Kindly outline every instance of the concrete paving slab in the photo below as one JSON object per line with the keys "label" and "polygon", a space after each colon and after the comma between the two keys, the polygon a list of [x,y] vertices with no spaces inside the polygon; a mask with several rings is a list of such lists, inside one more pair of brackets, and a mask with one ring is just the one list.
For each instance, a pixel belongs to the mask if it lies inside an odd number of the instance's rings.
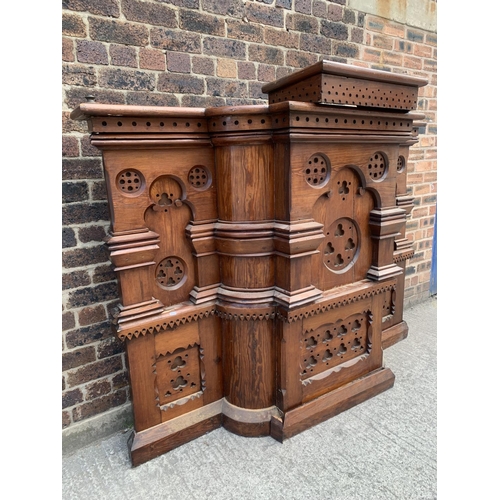
{"label": "concrete paving slab", "polygon": [[409,326],[409,337],[386,350],[384,354],[385,363],[397,376],[393,388],[280,444],[270,437],[246,438],[234,435],[222,428],[216,430],[136,468],[131,468],[126,443],[130,431],[116,434],[62,458],[62,500],[140,500],[148,498],[202,500],[268,500],[332,500],[374,500],[381,499],[428,500],[437,499],[437,299],[431,298],[406,310],[404,316]]}

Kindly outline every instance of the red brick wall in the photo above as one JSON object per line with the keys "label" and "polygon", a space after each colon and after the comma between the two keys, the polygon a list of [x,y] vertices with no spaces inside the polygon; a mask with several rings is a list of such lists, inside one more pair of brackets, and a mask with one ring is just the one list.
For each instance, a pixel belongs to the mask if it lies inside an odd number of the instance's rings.
{"label": "red brick wall", "polygon": [[265,0],[244,2],[235,0],[64,0],[62,16],[62,70],[63,106],[62,114],[63,272],[63,429],[128,403],[129,395],[123,345],[114,339],[110,325],[110,312],[118,303],[117,285],[102,242],[110,227],[100,153],[90,145],[85,123],[71,121],[68,114],[91,93],[99,103],[139,104],[179,106],[209,106],[265,103],[267,96],[261,93],[261,85],[317,61],[321,58],[428,78],[430,84],[419,92],[419,109],[427,115],[420,140],[412,149],[408,166],[408,177],[415,203],[407,234],[414,241],[415,257],[408,263],[406,283],[406,304],[417,303],[429,296],[430,268],[437,189],[437,147],[436,104],[437,37],[435,33],[349,9],[345,0]]}

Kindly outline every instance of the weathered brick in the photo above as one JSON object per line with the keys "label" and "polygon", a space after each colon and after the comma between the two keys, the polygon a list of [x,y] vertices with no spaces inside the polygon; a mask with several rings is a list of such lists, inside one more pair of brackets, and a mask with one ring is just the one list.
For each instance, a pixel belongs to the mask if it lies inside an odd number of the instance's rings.
{"label": "weathered brick", "polygon": [[[62,123],[61,128],[63,134],[68,133],[74,132],[87,133],[88,131],[87,123],[84,121],[77,121],[70,118],[70,111],[62,111]],[[82,90],[81,88],[77,90]]]}
{"label": "weathered brick", "polygon": [[125,346],[123,342],[115,337],[112,337],[100,343],[97,347],[97,353],[98,359],[101,359],[117,355],[125,352]]}
{"label": "weathered brick", "polygon": [[332,45],[331,40],[322,36],[302,33],[300,37],[300,50],[328,55],[331,54],[332,49]]}
{"label": "weathered brick", "polygon": [[62,207],[63,225],[83,224],[91,222],[104,221],[110,220],[108,206],[106,202],[94,202],[92,203],[79,203],[67,204]]}
{"label": "weathered brick", "polygon": [[299,49],[300,34],[291,32],[270,27],[264,27],[264,41],[267,45],[272,46],[282,46],[288,48],[292,48]]}
{"label": "weathered brick", "polygon": [[291,30],[307,33],[319,33],[319,24],[318,20],[314,17],[300,14],[296,14],[288,13],[286,17],[286,29]]}
{"label": "weathered brick", "polygon": [[259,64],[258,69],[258,80],[264,82],[271,82],[275,80],[276,78],[276,67],[265,64]]}
{"label": "weathered brick", "polygon": [[217,59],[217,76],[223,78],[237,78],[237,64],[235,60],[231,59]]}
{"label": "weathered brick", "polygon": [[80,326],[87,326],[95,323],[104,322],[107,318],[106,311],[103,305],[99,304],[100,305],[89,307],[85,307],[79,311],[78,315]]}
{"label": "weathered brick", "polygon": [[166,62],[168,70],[172,72],[183,73],[191,73],[191,59],[189,54],[178,52],[168,52],[166,55]]}
{"label": "weathered brick", "polygon": [[[166,3],[180,7],[194,9],[199,9],[200,7],[200,0],[160,0],[164,3]],[[224,0],[216,0],[220,3],[223,3]],[[202,0],[205,5],[205,1],[207,0]],[[206,10],[207,10],[205,6],[204,6],[205,11]]]}
{"label": "weathered brick", "polygon": [[81,137],[79,141],[81,149],[81,152],[82,156],[87,157],[98,157],[101,153],[99,149],[93,146],[90,142],[90,136],[87,134],[82,137]]}
{"label": "weathered brick", "polygon": [[137,46],[145,46],[149,43],[148,30],[145,26],[133,23],[125,23],[113,20],[93,18],[89,18],[89,32],[92,39],[107,42],[114,43]]}
{"label": "weathered brick", "polygon": [[107,50],[105,45],[100,42],[91,41],[87,40],[77,40],[76,45],[77,54],[77,58],[78,62],[83,63],[106,65],[108,64],[108,55]]}
{"label": "weathered brick", "polygon": [[103,175],[101,159],[83,159],[62,159],[62,177],[63,181],[67,180],[86,179],[102,179]]}
{"label": "weathered brick", "polygon": [[266,100],[268,96],[262,92],[262,83],[260,82],[249,82],[248,85],[248,91],[249,97],[257,99]]}
{"label": "weathered brick", "polygon": [[208,55],[212,55],[220,57],[227,57],[239,59],[245,59],[246,55],[246,47],[245,43],[237,40],[233,40],[209,37],[205,37],[203,41],[203,52]]}
{"label": "weathered brick", "polygon": [[87,12],[98,15],[113,17],[119,17],[120,13],[119,6],[119,0],[63,0],[63,7],[70,10],[76,11]]}
{"label": "weathered brick", "polygon": [[295,11],[298,12],[306,14],[311,14],[312,10],[312,0],[295,0]]}
{"label": "weathered brick", "polygon": [[326,37],[338,40],[348,40],[348,29],[346,25],[341,23],[325,20],[321,20],[320,31],[321,34]]}
{"label": "weathered brick", "polygon": [[354,11],[349,9],[344,9],[343,22],[347,24],[356,24],[356,15]]}
{"label": "weathered brick", "polygon": [[111,64],[118,66],[138,67],[137,58],[137,49],[133,47],[120,45],[111,44],[109,47],[109,52]]}
{"label": "weathered brick", "polygon": [[85,400],[88,401],[98,398],[110,393],[111,389],[111,382],[107,380],[99,380],[101,381],[91,382],[85,386],[86,393]]}
{"label": "weathered brick", "polygon": [[172,51],[184,52],[192,54],[201,53],[201,34],[155,28],[151,28],[151,32],[150,36],[151,40],[151,47]]}
{"label": "weathered brick", "polygon": [[128,375],[126,372],[122,372],[113,377],[111,381],[113,390],[115,390],[126,387],[130,384],[129,383]]}
{"label": "weathered brick", "polygon": [[87,28],[81,16],[72,14],[63,13],[62,18],[62,34],[65,35],[75,37],[87,37]]}
{"label": "weathered brick", "polygon": [[375,17],[369,16],[367,16],[365,21],[366,23],[366,27],[370,30],[379,31],[383,31],[385,25],[383,21],[380,19]]}
{"label": "weathered brick", "polygon": [[363,27],[365,26],[365,22],[366,14],[362,12],[358,12],[357,15],[357,26],[359,27]]}
{"label": "weathered brick", "polygon": [[234,39],[243,40],[254,42],[261,42],[263,37],[263,30],[262,26],[250,23],[245,23],[242,19],[234,20],[229,19],[226,21],[227,25],[227,36]]}
{"label": "weathered brick", "polygon": [[62,135],[62,157],[74,157],[79,156],[79,142],[77,138],[73,136],[68,136]]}
{"label": "weathered brick", "polygon": [[96,352],[94,347],[89,346],[69,352],[62,353],[62,371],[66,371],[74,368],[79,367],[85,364],[96,361]]}
{"label": "weathered brick", "polygon": [[248,49],[248,59],[252,61],[276,65],[282,65],[284,62],[284,54],[283,50],[278,48],[252,44]]}
{"label": "weathered brick", "polygon": [[123,366],[121,356],[113,356],[115,357],[106,358],[84,366],[67,373],[67,379],[68,387],[74,387],[83,384],[92,380],[96,380],[100,378],[117,372],[123,369]]}
{"label": "weathered brick", "polygon": [[101,323],[92,325],[67,332],[65,336],[67,346],[71,349],[72,348],[81,347],[104,339],[111,338],[114,334],[108,321]]}
{"label": "weathered brick", "polygon": [[163,71],[166,69],[165,54],[161,51],[156,49],[142,48],[139,51],[139,65],[141,69],[146,69]]}
{"label": "weathered brick", "polygon": [[75,61],[74,48],[74,43],[72,39],[71,38],[63,37],[62,40],[62,60],[66,62],[71,62]]}
{"label": "weathered brick", "polygon": [[294,68],[303,68],[309,65],[313,64],[318,61],[318,56],[319,55],[301,51],[289,50],[286,55],[286,62],[285,60],[286,65],[290,66]]}
{"label": "weathered brick", "polygon": [[64,429],[68,427],[71,423],[71,417],[68,411],[63,411],[62,414],[62,429]]}
{"label": "weathered brick", "polygon": [[204,83],[202,79],[190,75],[171,73],[160,74],[158,81],[158,90],[164,92],[188,93],[191,94],[202,94],[204,91]]}
{"label": "weathered brick", "polygon": [[187,94],[182,96],[181,101],[181,105],[187,107],[212,107],[221,106],[226,104],[226,100],[221,97],[213,96],[197,95]]}
{"label": "weathered brick", "polygon": [[313,0],[312,5],[312,12],[313,16],[317,17],[321,17],[325,18],[327,15],[328,8],[326,2],[323,0]]}
{"label": "weathered brick", "polygon": [[245,13],[249,21],[279,27],[284,27],[284,14],[282,9],[278,9],[256,3],[247,3],[245,7],[246,8]]}
{"label": "weathered brick", "polygon": [[[86,97],[90,94],[94,95],[96,103],[107,104],[125,104],[125,97],[123,92],[121,92],[110,90],[103,90],[95,88],[89,89],[85,89],[76,87],[66,91],[66,97],[65,102],[69,109],[73,109],[82,103],[86,101]],[[86,122],[77,121],[73,122],[82,126]]]}
{"label": "weathered brick", "polygon": [[92,277],[92,282],[96,284],[99,283],[103,283],[111,281],[116,281],[116,276],[110,263],[107,265],[97,266],[94,270]]}
{"label": "weathered brick", "polygon": [[89,194],[88,185],[86,182],[64,182],[62,185],[62,199],[63,203],[69,203],[86,200],[89,198]]}
{"label": "weathered brick", "polygon": [[150,106],[178,106],[179,104],[177,97],[172,94],[159,93],[147,92],[127,92],[127,104],[133,105]]}
{"label": "weathered brick", "polygon": [[352,28],[351,29],[350,40],[355,43],[359,43],[360,44],[364,42],[364,30],[360,28],[354,27]]}
{"label": "weathered brick", "polygon": [[127,20],[142,23],[161,26],[164,27],[177,27],[176,11],[172,8],[166,5],[155,3],[133,0],[122,0],[121,2],[122,12]]}
{"label": "weathered brick", "polygon": [[207,78],[207,95],[226,97],[248,97],[247,82],[235,80],[224,80],[216,78]]}
{"label": "weathered brick", "polygon": [[343,17],[343,9],[340,5],[330,4],[328,7],[327,19],[330,21],[341,21]]}
{"label": "weathered brick", "polygon": [[90,87],[96,85],[97,81],[96,73],[94,68],[80,65],[71,64],[73,65],[63,65],[62,78],[62,83],[68,85],[72,85]]}
{"label": "weathered brick", "polygon": [[[203,0],[203,9],[208,12],[216,14],[239,18],[243,17],[244,13],[244,3],[239,0]],[[191,8],[186,5],[185,7]]]}
{"label": "weathered brick", "polygon": [[333,42],[333,54],[334,54],[340,57],[350,58],[355,59],[359,57],[359,50],[358,46],[354,44],[337,42]]}
{"label": "weathered brick", "polygon": [[87,306],[116,299],[118,296],[117,284],[113,282],[107,282],[109,283],[100,284],[95,286],[78,289],[69,293],[67,304],[73,308]]}
{"label": "weathered brick", "polygon": [[62,274],[62,289],[65,290],[73,289],[82,286],[86,286],[91,284],[91,280],[89,275],[87,271],[75,271],[71,272]]}
{"label": "weathered brick", "polygon": [[255,63],[251,62],[243,61],[237,61],[238,71],[238,78],[242,80],[256,80],[256,68]]}
{"label": "weathered brick", "polygon": [[383,51],[382,54],[382,63],[390,65],[398,66],[402,66],[403,56],[404,55],[390,51]]}
{"label": "weathered brick", "polygon": [[85,248],[78,248],[65,251],[63,255],[63,267],[67,269],[78,267],[87,266],[109,261],[107,250],[103,244],[91,247]]}
{"label": "weathered brick", "polygon": [[388,50],[392,50],[393,48],[393,42],[392,38],[387,37],[383,35],[375,34],[372,38],[372,42],[373,46],[382,49]]}
{"label": "weathered brick", "polygon": [[72,415],[74,422],[77,422],[104,412],[114,407],[120,406],[127,402],[127,393],[125,389],[122,389],[87,403],[82,404],[73,409]]}
{"label": "weathered brick", "polygon": [[420,58],[407,55],[406,54],[403,58],[403,66],[407,68],[416,69],[422,69],[422,61]]}
{"label": "weathered brick", "polygon": [[102,242],[106,236],[105,228],[102,226],[91,225],[78,230],[78,236],[79,240],[83,243],[98,242]]}
{"label": "weathered brick", "polygon": [[69,330],[75,327],[75,317],[73,311],[69,311],[62,314],[62,331]]}
{"label": "weathered brick", "polygon": [[416,42],[423,43],[424,41],[424,33],[414,29],[407,29],[406,38],[411,41]]}
{"label": "weathered brick", "polygon": [[179,15],[179,22],[180,28],[190,32],[197,32],[208,35],[224,36],[225,32],[225,26],[224,19],[219,17],[198,12],[190,10],[180,10]]}
{"label": "weathered brick", "polygon": [[155,84],[155,78],[153,74],[146,73],[142,71],[132,70],[117,68],[106,68],[100,70],[98,79],[100,87],[109,87],[114,89],[131,90],[139,90],[150,91],[154,90]]}
{"label": "weathered brick", "polygon": [[[193,56],[191,61],[193,73],[197,74],[206,75],[215,75],[215,64],[214,60],[206,57]],[[167,56],[168,59],[168,53]]]}
{"label": "weathered brick", "polygon": [[83,395],[80,389],[76,389],[62,393],[62,408],[64,409],[75,405],[83,401]]}

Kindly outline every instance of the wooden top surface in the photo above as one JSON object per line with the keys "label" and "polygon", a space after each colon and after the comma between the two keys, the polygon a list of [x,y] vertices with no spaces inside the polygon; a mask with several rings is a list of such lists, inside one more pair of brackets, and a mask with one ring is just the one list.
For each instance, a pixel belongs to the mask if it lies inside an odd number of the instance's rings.
{"label": "wooden top surface", "polygon": [[402,74],[398,74],[385,71],[359,67],[331,61],[324,60],[319,62],[263,86],[261,90],[265,93],[269,93],[294,84],[312,76],[319,74],[329,74],[343,77],[347,77],[408,86],[413,87],[421,87],[427,85],[428,81],[426,79]]}

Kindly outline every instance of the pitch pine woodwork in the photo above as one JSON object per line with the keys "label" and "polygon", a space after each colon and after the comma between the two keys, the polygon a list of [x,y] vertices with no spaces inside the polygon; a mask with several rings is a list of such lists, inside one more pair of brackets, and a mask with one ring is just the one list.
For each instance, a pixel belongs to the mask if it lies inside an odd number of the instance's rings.
{"label": "pitch pine woodwork", "polygon": [[220,426],[243,436],[271,435],[280,442],[393,386],[394,374],[383,365],[383,349],[406,337],[408,330],[403,314],[405,264],[414,253],[404,227],[414,204],[407,192],[406,165],[410,146],[417,141],[418,123],[424,116],[415,112],[418,90],[426,80],[323,61],[263,87],[270,105],[188,108],[111,105],[86,102],[73,111],[71,118],[88,122],[92,144],[102,151],[110,214],[111,234],[106,243],[119,285],[121,302],[114,320],[116,334],[126,345],[135,427],[130,442],[131,463],[136,466]]}

